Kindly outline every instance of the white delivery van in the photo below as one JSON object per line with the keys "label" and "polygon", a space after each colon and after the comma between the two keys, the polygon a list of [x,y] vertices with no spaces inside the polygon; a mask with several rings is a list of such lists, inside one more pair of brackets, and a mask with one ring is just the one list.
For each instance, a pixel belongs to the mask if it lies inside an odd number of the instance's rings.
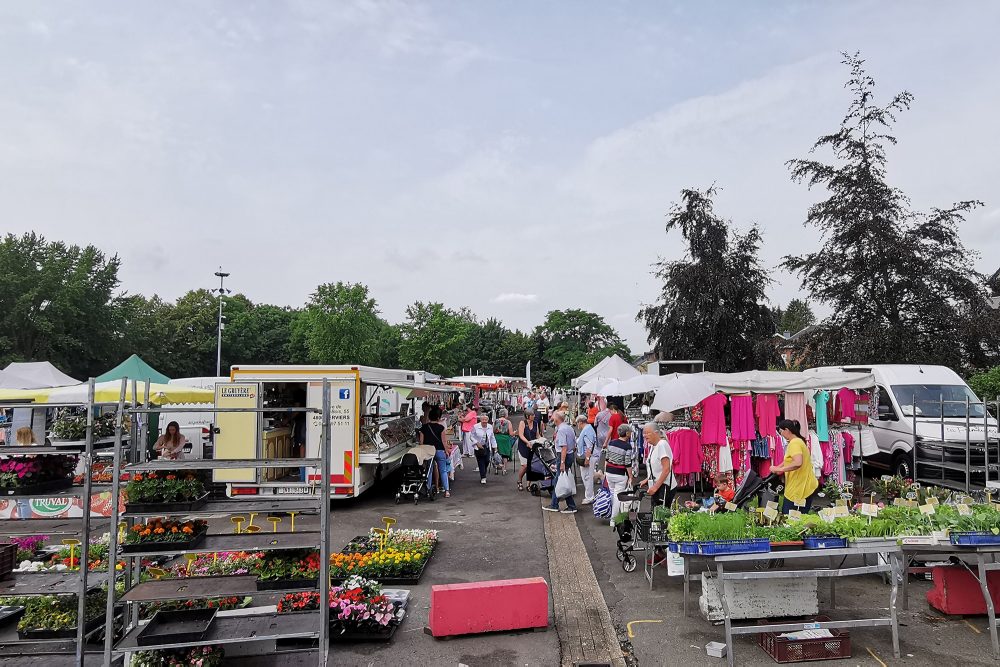
{"label": "white delivery van", "polygon": [[[216,408],[257,408],[262,412],[221,412],[216,414],[214,459],[242,459],[319,458],[323,416],[320,412],[269,413],[266,408],[313,408],[322,410],[323,379],[329,380],[331,391],[330,427],[331,431],[330,480],[332,498],[349,498],[359,495],[397,467],[408,447],[415,445],[420,414],[413,411],[417,400],[443,401],[454,389],[425,383],[423,372],[356,366],[325,366],[291,365],[283,366],[232,366],[230,380],[216,385]],[[312,496],[318,493],[322,475],[317,467],[213,470],[213,481],[225,485],[228,497],[243,498]]]}
{"label": "white delivery van", "polygon": [[993,466],[999,462],[997,421],[987,412],[983,403],[957,373],[944,366],[918,365],[832,366],[839,371],[872,373],[879,390],[878,414],[870,419],[879,452],[865,461],[905,478],[913,478],[913,459],[914,435],[918,442],[918,475],[921,479],[942,477],[957,482],[965,479],[966,463],[966,442],[969,446],[969,466],[977,476],[982,476],[987,443],[992,472],[990,478],[996,481],[997,475]]}

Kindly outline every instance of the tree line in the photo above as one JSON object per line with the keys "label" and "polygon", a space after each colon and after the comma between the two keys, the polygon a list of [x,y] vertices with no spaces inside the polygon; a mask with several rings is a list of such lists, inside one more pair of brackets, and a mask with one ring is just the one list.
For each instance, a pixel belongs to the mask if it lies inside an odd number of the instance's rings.
{"label": "tree line", "polygon": [[[237,364],[355,364],[424,370],[449,377],[469,368],[491,374],[522,376],[530,359],[535,383],[564,385],[611,353],[628,358],[630,351],[618,333],[597,314],[577,309],[551,311],[530,333],[510,329],[494,318],[481,319],[467,308],[451,309],[440,303],[418,301],[407,307],[404,322],[393,325],[383,318],[375,299],[364,284],[339,282],[319,285],[304,305],[294,308],[250,301],[243,293],[224,297],[222,368]],[[219,296],[206,289],[192,290],[172,302],[156,296],[122,293],[118,274],[122,261],[92,245],[79,247],[29,233],[19,236],[9,234],[0,241],[0,367],[11,361],[48,360],[77,379],[98,375],[135,353],[169,377],[209,376],[215,373]]]}
{"label": "tree line", "polygon": [[[832,313],[802,333],[796,363],[805,366],[883,363],[943,364],[968,374],[1000,364],[1000,312],[990,307],[988,280],[974,269],[975,254],[963,245],[958,230],[966,215],[983,204],[970,198],[924,212],[912,209],[908,195],[889,183],[887,149],[898,142],[891,132],[897,116],[910,108],[914,95],[903,90],[881,105],[876,100],[875,83],[858,54],[843,54],[849,73],[845,86],[853,96],[839,128],[818,138],[807,158],[787,161],[793,181],[821,191],[825,197],[808,208],[803,223],[818,230],[822,245],[813,252],[785,257],[781,266],[799,278],[802,287],[814,302],[826,305]],[[702,358],[713,371],[740,371],[776,365],[773,331],[795,331],[814,322],[808,304],[797,302],[784,309],[770,308],[764,293],[773,280],[759,258],[762,236],[756,224],[741,232],[713,209],[717,187],[684,189],[667,215],[666,231],[679,230],[687,250],[683,260],[659,262],[653,269],[663,288],[657,302],[643,306],[636,318],[647,326],[650,343],[660,358]]]}

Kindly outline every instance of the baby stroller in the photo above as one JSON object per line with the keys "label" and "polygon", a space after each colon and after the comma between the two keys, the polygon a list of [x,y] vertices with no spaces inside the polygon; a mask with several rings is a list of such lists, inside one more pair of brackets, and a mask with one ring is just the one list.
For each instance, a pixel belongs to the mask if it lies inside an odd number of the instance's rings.
{"label": "baby stroller", "polygon": [[394,500],[398,505],[404,496],[413,496],[414,504],[418,504],[421,495],[432,502],[435,498],[428,485],[429,466],[434,460],[429,458],[424,464],[420,464],[416,455],[412,453],[405,453],[401,460],[401,480]]}
{"label": "baby stroller", "polygon": [[759,496],[760,500],[760,506],[764,506],[769,501],[776,500],[783,491],[784,485],[780,477],[776,474],[771,474],[763,479],[753,471],[749,470],[746,474],[736,491],[733,502],[736,506],[742,508],[753,498]]}
{"label": "baby stroller", "polygon": [[620,512],[627,512],[628,516],[614,527],[618,535],[616,556],[621,563],[625,573],[635,571],[637,563],[635,558],[632,554],[636,551],[645,551],[645,546],[639,546],[641,523],[647,522],[646,531],[652,520],[652,513],[640,513],[639,511],[642,500],[645,494],[642,488],[634,491],[626,491],[619,493],[617,497],[620,502]]}
{"label": "baby stroller", "polygon": [[543,439],[532,441],[531,455],[526,473],[526,477],[529,483],[529,491],[533,496],[550,495],[552,491],[553,481],[555,474],[556,457],[551,444]]}

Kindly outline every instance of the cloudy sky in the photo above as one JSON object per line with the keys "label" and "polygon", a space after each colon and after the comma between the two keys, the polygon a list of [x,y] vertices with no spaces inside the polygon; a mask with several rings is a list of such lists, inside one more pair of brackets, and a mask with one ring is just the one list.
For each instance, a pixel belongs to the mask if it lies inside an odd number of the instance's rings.
{"label": "cloudy sky", "polygon": [[[0,196],[4,232],[38,231],[53,239],[96,244],[122,257],[124,289],[173,298],[192,288],[212,286],[219,263],[232,273],[231,287],[258,301],[299,305],[321,281],[367,282],[387,319],[399,321],[413,300],[433,300],[499,317],[511,327],[531,328],[551,309],[581,306],[603,314],[638,352],[647,345],[635,312],[658,291],[648,271],[657,257],[679,258],[679,236],[664,233],[664,214],[682,187],[721,186],[718,211],[742,225],[756,220],[764,229],[763,260],[773,268],[785,254],[816,248],[817,233],[801,225],[807,205],[820,195],[790,182],[784,161],[804,155],[818,134],[835,129],[848,103],[839,51],[862,51],[885,96],[906,87],[917,99],[896,129],[901,144],[891,152],[891,178],[922,208],[973,197],[985,201],[962,231],[967,245],[980,252],[979,269],[992,272],[1000,262],[1000,75],[1000,2],[976,2],[502,2],[234,1],[225,2],[33,3],[5,3],[0,9]],[[776,270],[771,299],[780,304],[799,294],[797,280]]]}

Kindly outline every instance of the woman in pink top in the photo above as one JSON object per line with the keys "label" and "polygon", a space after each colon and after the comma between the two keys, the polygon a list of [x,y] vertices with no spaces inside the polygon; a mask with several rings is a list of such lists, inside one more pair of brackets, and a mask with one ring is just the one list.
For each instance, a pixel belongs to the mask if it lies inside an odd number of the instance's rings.
{"label": "woman in pink top", "polygon": [[474,408],[470,406],[467,413],[461,419],[461,428],[463,435],[463,456],[473,456],[474,452],[470,434],[478,420],[477,414]]}

